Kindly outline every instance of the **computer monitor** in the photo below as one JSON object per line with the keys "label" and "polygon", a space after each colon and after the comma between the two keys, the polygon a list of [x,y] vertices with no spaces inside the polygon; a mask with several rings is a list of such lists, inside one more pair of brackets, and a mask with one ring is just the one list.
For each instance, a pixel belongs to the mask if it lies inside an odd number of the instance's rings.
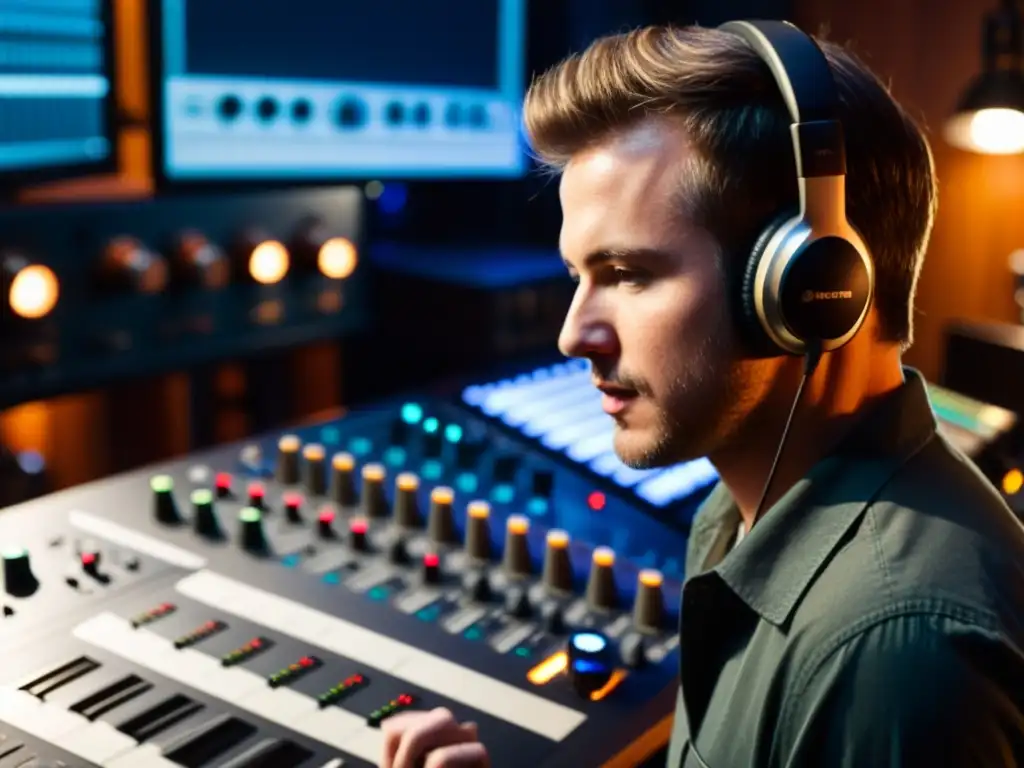
{"label": "computer monitor", "polygon": [[0,0],[0,190],[9,190],[38,181],[84,175],[114,169],[115,147],[113,136],[114,113],[112,89],[112,0]]}
{"label": "computer monitor", "polygon": [[525,81],[526,0],[380,0],[343,2],[334,0],[151,0],[155,85],[158,119],[155,144],[158,181],[174,185],[388,179],[514,178],[523,174],[527,166],[519,116]]}

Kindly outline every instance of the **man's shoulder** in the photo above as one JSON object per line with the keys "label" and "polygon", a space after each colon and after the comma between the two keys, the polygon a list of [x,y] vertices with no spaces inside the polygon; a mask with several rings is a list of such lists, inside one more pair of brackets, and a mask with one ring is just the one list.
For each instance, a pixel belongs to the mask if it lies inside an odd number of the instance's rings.
{"label": "man's shoulder", "polygon": [[[793,627],[812,629],[818,648],[839,643],[871,626],[913,616],[947,618],[985,630],[1018,629],[1024,621],[1024,527],[974,465],[940,440],[935,440],[900,469],[868,504],[861,520],[808,589],[793,619]],[[1014,638],[1024,648],[1024,636]]]}

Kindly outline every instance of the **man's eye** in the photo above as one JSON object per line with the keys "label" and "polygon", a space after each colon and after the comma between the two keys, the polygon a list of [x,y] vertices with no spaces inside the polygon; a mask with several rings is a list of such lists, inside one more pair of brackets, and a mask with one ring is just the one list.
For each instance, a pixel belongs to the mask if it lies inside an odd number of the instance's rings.
{"label": "man's eye", "polygon": [[646,276],[638,270],[629,269],[620,267],[615,267],[613,272],[616,282],[629,285],[640,285],[646,282]]}

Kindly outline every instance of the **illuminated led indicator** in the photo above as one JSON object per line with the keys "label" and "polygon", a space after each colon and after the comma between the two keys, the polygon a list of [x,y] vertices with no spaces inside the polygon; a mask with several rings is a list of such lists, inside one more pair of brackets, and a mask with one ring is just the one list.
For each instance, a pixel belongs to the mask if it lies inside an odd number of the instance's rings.
{"label": "illuminated led indicator", "polygon": [[248,495],[251,503],[257,504],[262,502],[265,496],[265,490],[262,484],[257,482],[252,482],[248,487]]}
{"label": "illuminated led indicator", "polygon": [[394,715],[403,710],[410,708],[415,703],[415,699],[412,695],[406,694],[401,694],[382,707],[372,712],[367,719],[367,723],[372,727],[379,727],[380,723],[387,718]]}
{"label": "illuminated led indicator", "polygon": [[176,611],[176,606],[171,603],[163,603],[147,611],[132,618],[130,622],[134,629],[144,626],[173,613]]}
{"label": "illuminated led indicator", "polygon": [[423,416],[423,409],[419,404],[413,403],[407,403],[401,407],[401,419],[408,424],[415,424],[419,423]]}
{"label": "illuminated led indicator", "polygon": [[363,481],[378,482],[383,480],[386,473],[385,468],[380,464],[373,463],[364,465],[362,472]]}
{"label": "illuminated led indicator", "polygon": [[335,453],[332,459],[332,465],[335,470],[340,471],[350,471],[354,468],[355,462],[354,458],[351,453],[343,452]]}
{"label": "illuminated led indicator", "polygon": [[1012,469],[1003,477],[1002,484],[1002,488],[1005,494],[1009,495],[1013,495],[1019,492],[1024,485],[1024,474],[1018,469]]}
{"label": "illuminated led indicator", "polygon": [[190,496],[191,503],[195,506],[203,506],[212,504],[213,500],[213,494],[210,490],[203,488],[193,490]]}
{"label": "illuminated led indicator", "polygon": [[527,674],[527,678],[533,685],[545,685],[568,669],[568,656],[566,652],[560,651],[541,662],[531,669]]}
{"label": "illuminated led indicator", "polygon": [[251,252],[249,258],[249,273],[256,282],[267,285],[276,283],[284,278],[290,268],[290,256],[286,247],[280,242],[270,240],[258,244]]}
{"label": "illuminated led indicator", "polygon": [[431,434],[436,433],[439,429],[440,425],[438,419],[431,417],[426,419],[423,423],[423,427],[424,431]]}
{"label": "illuminated led indicator", "polygon": [[314,656],[303,656],[302,658],[286,667],[270,675],[267,680],[269,686],[275,688],[292,683],[303,676],[317,669],[322,666],[322,661],[318,658]]}
{"label": "illuminated led indicator", "polygon": [[615,560],[615,554],[613,550],[607,547],[599,547],[594,550],[592,558],[594,565],[601,567],[613,567]]}
{"label": "illuminated led indicator", "polygon": [[463,431],[461,426],[457,424],[450,424],[445,427],[444,434],[446,440],[451,443],[458,443],[461,439],[463,435]]}
{"label": "illuminated led indicator", "polygon": [[36,264],[24,266],[16,273],[10,283],[7,300],[13,312],[22,318],[34,320],[44,317],[50,313],[56,305],[59,297],[59,283],[55,274],[46,266]]}
{"label": "illuminated led indicator", "polygon": [[222,666],[229,667],[239,664],[268,649],[273,647],[273,643],[265,638],[257,636],[242,646],[224,655],[221,659]]}
{"label": "illuminated led indicator", "polygon": [[585,633],[578,633],[572,638],[572,642],[575,648],[580,651],[586,653],[600,653],[606,648],[607,642],[604,637],[595,633]]}
{"label": "illuminated led indicator", "polygon": [[444,486],[438,486],[433,489],[431,493],[431,501],[437,504],[451,504],[454,499],[454,493],[451,488]]}
{"label": "illuminated led indicator", "polygon": [[317,696],[318,706],[324,708],[342,700],[355,691],[365,687],[369,684],[368,678],[360,674],[353,674],[324,693]]}
{"label": "illuminated led indicator", "polygon": [[174,647],[179,650],[185,648],[190,647],[226,629],[227,625],[222,622],[214,620],[210,620],[201,625],[193,631],[174,640]]}
{"label": "illuminated led indicator", "polygon": [[156,475],[151,480],[151,488],[153,492],[161,494],[166,493],[170,493],[173,489],[174,484],[172,478],[168,475]]}
{"label": "illuminated led indicator", "polygon": [[426,553],[423,558],[424,566],[427,568],[437,568],[440,562],[439,555],[435,553]]}
{"label": "illuminated led indicator", "polygon": [[589,508],[595,511],[601,511],[605,506],[606,502],[606,498],[604,494],[598,491],[594,491],[587,496],[587,504]]}

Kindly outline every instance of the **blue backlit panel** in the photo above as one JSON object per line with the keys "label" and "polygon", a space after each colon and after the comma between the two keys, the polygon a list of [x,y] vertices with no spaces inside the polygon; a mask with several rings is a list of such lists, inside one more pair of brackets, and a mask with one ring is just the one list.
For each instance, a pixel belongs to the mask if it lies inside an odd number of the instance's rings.
{"label": "blue backlit panel", "polygon": [[657,507],[664,507],[688,498],[717,480],[717,473],[706,458],[661,469],[635,470],[623,464],[613,452],[613,421],[601,408],[601,394],[592,386],[589,362],[569,361],[496,382],[467,387],[462,394],[463,402],[515,429],[525,437],[538,442],[548,449],[561,453],[588,470],[611,480],[622,488],[630,489],[643,500]]}
{"label": "blue backlit panel", "polygon": [[525,157],[520,127],[520,108],[524,90],[525,0],[438,0],[428,3],[388,0],[355,3],[332,0],[161,0],[157,66],[162,80],[162,175],[170,181],[314,180],[384,178],[513,177],[525,171]]}
{"label": "blue backlit panel", "polygon": [[53,168],[96,165],[109,159],[112,151],[108,125],[109,65],[107,58],[107,11],[103,0],[0,0],[0,180],[6,174],[17,175]]}

